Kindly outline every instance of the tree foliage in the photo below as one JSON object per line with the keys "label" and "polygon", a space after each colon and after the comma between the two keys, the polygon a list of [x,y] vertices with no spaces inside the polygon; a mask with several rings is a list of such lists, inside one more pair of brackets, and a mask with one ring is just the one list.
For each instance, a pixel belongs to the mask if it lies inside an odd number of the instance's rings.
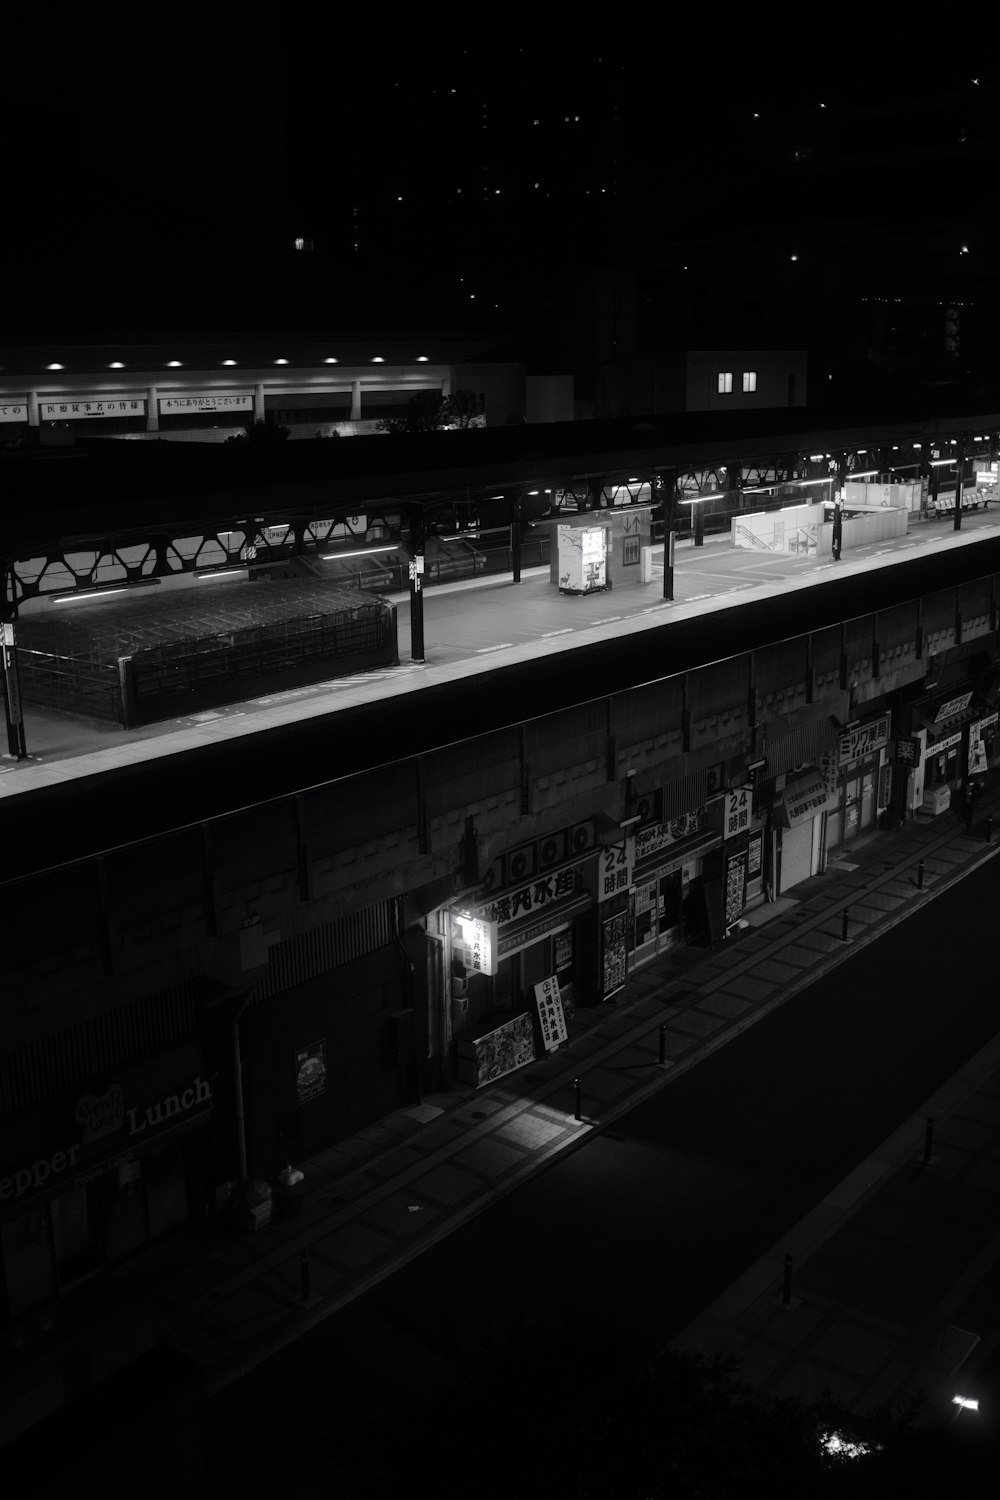
{"label": "tree foliage", "polygon": [[379,422],[379,430],[386,433],[401,435],[470,427],[479,425],[480,409],[478,398],[472,391],[460,390],[447,397],[438,391],[424,390],[410,398],[406,414]]}

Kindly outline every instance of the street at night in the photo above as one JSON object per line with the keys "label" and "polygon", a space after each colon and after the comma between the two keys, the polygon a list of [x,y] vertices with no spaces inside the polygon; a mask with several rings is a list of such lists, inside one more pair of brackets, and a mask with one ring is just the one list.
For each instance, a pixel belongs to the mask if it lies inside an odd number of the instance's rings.
{"label": "street at night", "polygon": [[[211,1429],[220,1470],[267,1494],[266,1474],[295,1471],[325,1493],[352,1492],[337,1455],[363,1466],[367,1441],[402,1483],[415,1456],[388,1450],[391,1430],[418,1397],[433,1407],[435,1383],[456,1380],[478,1350],[533,1330],[539,1344],[590,1351],[595,1362],[620,1346],[647,1354],[663,1349],[694,1316],[839,1182],[996,1032],[997,1013],[991,985],[958,980],[982,972],[997,894],[998,865],[990,862],[643,1104],[314,1330],[212,1402]],[[587,1404],[588,1381],[600,1381],[600,1369],[566,1368],[559,1400]],[[524,1370],[524,1417],[531,1426],[531,1371]],[[449,1417],[444,1409],[435,1443],[447,1452]],[[860,1284],[855,1297],[862,1307],[871,1299]]]}

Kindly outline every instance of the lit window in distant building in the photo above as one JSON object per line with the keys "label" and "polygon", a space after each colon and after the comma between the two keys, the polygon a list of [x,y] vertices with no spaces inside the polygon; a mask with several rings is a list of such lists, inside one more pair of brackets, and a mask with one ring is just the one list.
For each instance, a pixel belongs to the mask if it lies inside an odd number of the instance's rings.
{"label": "lit window in distant building", "polygon": [[757,371],[744,371],[742,377],[743,392],[755,392],[757,388]]}
{"label": "lit window in distant building", "polygon": [[718,372],[718,393],[731,393],[733,388],[733,377],[732,372]]}

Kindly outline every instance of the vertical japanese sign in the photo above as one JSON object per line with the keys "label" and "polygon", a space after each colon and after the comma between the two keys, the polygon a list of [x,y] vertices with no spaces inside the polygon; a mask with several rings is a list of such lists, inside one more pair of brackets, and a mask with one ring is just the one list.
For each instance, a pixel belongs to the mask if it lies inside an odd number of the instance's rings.
{"label": "vertical japanese sign", "polygon": [[752,787],[744,786],[727,792],[725,803],[725,819],[723,837],[727,839],[746,831],[750,826],[752,807]]}
{"label": "vertical japanese sign", "polygon": [[493,976],[497,971],[497,922],[479,917],[471,917],[459,914],[453,917],[452,940],[454,955],[467,970]]}
{"label": "vertical japanese sign", "polygon": [[551,976],[534,985],[535,997],[539,1015],[544,1050],[548,1052],[556,1049],[568,1036],[557,976]]}
{"label": "vertical japanese sign", "polygon": [[603,848],[600,853],[599,893],[598,900],[602,902],[617,894],[628,891],[633,881],[635,842],[634,837],[626,837],[621,844]]}

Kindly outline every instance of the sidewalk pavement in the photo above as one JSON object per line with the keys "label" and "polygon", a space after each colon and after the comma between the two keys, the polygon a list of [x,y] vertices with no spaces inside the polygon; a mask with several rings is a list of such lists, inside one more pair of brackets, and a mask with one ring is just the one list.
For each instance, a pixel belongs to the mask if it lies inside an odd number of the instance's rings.
{"label": "sidewalk pavement", "polygon": [[[0,1339],[0,1444],[62,1407],[81,1377],[95,1385],[164,1345],[201,1373],[208,1394],[219,1391],[526,1180],[558,1153],[573,1149],[676,1078],[1000,850],[1000,780],[979,799],[977,826],[968,835],[956,812],[914,819],[892,832],[871,833],[790,894],[755,910],[741,938],[711,950],[686,947],[632,973],[620,1003],[576,1012],[567,1047],[481,1090],[459,1087],[397,1111],[357,1135],[296,1164],[304,1172],[300,1213],[233,1239],[212,1219],[193,1224],[12,1328]],[[950,1401],[952,1376],[991,1349],[972,1330],[1000,1328],[1000,1288],[986,1274],[1000,1257],[1000,1042],[999,1035],[675,1340],[672,1347],[734,1354],[746,1381],[765,1393],[810,1395],[826,1387],[856,1410],[921,1390]],[[784,1255],[795,1247],[792,1294],[784,1301]],[[926,1116],[936,1120],[931,1159],[923,1163]],[[984,820],[996,815],[998,835],[987,844]],[[575,1118],[576,1078],[581,1079],[582,1119]],[[308,1256],[308,1296],[303,1296],[303,1252]]]}

